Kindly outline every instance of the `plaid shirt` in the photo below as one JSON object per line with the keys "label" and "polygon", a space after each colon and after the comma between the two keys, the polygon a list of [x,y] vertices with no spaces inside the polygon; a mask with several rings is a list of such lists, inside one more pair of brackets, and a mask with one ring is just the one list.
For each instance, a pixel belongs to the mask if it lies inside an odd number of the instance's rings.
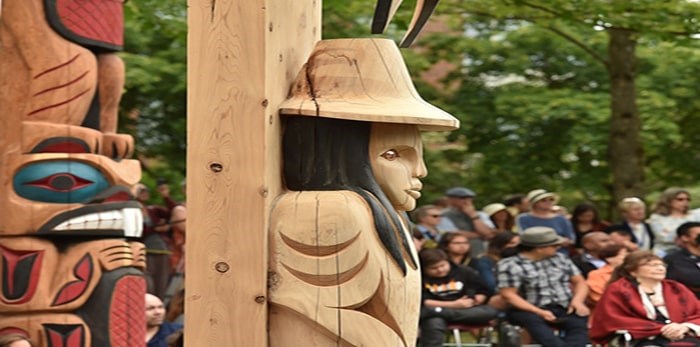
{"label": "plaid shirt", "polygon": [[560,305],[564,307],[568,306],[572,297],[570,282],[572,276],[581,275],[580,271],[566,255],[558,253],[552,257],[537,261],[533,261],[518,255],[500,260],[497,265],[497,275],[498,289],[505,288],[518,288],[518,294],[531,304],[540,307],[552,304]]}

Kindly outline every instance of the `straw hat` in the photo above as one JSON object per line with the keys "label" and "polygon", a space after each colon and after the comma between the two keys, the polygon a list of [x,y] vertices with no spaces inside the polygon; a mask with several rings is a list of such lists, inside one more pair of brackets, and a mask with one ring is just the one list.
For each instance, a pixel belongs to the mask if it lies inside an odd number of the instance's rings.
{"label": "straw hat", "polygon": [[484,211],[487,215],[492,216],[496,213],[500,211],[506,210],[507,212],[507,209],[505,205],[501,203],[492,203],[483,207],[483,213]]}
{"label": "straw hat", "polygon": [[298,75],[287,100],[280,105],[281,115],[317,116],[331,118],[375,122],[410,124],[418,125],[421,130],[452,130],[458,128],[460,122],[448,113],[424,101],[418,94],[413,84],[400,52],[394,41],[386,39],[337,39],[318,41],[310,57]]}
{"label": "straw hat", "polygon": [[527,194],[527,198],[529,201],[531,205],[533,205],[537,202],[543,199],[553,197],[555,205],[559,200],[559,196],[555,193],[549,192],[543,189],[537,189],[531,191]]}
{"label": "straw hat", "polygon": [[520,236],[521,238],[520,244],[525,246],[534,247],[543,247],[553,245],[561,244],[564,240],[564,238],[558,235],[554,229],[547,227],[531,227],[524,230]]}

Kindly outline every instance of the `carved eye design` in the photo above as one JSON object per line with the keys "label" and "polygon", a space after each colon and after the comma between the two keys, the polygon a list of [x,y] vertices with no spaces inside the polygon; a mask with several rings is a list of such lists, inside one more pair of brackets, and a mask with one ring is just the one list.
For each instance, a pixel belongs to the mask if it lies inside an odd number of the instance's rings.
{"label": "carved eye design", "polygon": [[83,203],[88,201],[96,195],[109,187],[107,179],[99,170],[89,165],[80,162],[64,161],[49,161],[29,164],[18,171],[13,178],[13,188],[18,195],[29,200],[54,203]]}
{"label": "carved eye design", "polygon": [[395,149],[390,149],[381,154],[381,157],[385,158],[387,160],[392,161],[401,156],[399,154]]}

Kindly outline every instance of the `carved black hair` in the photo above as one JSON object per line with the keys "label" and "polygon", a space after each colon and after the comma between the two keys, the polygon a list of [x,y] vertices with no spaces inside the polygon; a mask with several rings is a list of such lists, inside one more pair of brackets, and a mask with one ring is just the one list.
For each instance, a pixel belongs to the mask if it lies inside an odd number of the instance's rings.
{"label": "carved black hair", "polygon": [[402,247],[415,268],[417,263],[411,254],[407,239],[403,231],[400,217],[374,178],[369,159],[369,142],[372,123],[316,117],[301,117],[285,117],[285,126],[283,140],[283,169],[286,186],[291,190],[299,191],[308,190],[349,190],[357,193],[367,202],[372,212],[374,223],[380,239],[386,249],[404,273],[406,273],[406,264],[402,255]]}

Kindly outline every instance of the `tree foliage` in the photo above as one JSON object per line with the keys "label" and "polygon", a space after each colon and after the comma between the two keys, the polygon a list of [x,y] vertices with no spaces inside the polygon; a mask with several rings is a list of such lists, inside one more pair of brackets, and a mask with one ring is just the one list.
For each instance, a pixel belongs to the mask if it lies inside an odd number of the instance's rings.
{"label": "tree foliage", "polygon": [[[700,124],[697,120],[700,109],[697,87],[700,83],[700,56],[697,37],[700,15],[698,2],[641,0],[617,1],[548,0],[442,0],[426,31],[411,48],[402,51],[420,94],[428,101],[449,111],[462,121],[461,129],[452,133],[426,133],[426,160],[430,173],[425,180],[424,203],[438,197],[448,186],[466,185],[480,193],[480,205],[499,200],[506,194],[541,187],[561,192],[567,204],[584,199],[607,203],[613,201],[609,130],[611,116],[610,31],[623,30],[634,43],[635,104],[641,123],[639,138],[644,154],[643,185],[649,193],[673,185],[693,185],[700,168],[697,149],[700,144]],[[127,83],[122,105],[122,126],[136,136],[139,156],[147,164],[146,179],[162,176],[174,179],[184,174],[186,90],[186,6],[184,2],[168,3],[158,0],[127,2],[126,49],[122,55],[127,64]],[[323,38],[368,37],[375,0],[323,1]],[[411,18],[415,1],[405,0],[384,37],[400,41]],[[138,113],[138,122],[128,117]]]}
{"label": "tree foliage", "polygon": [[[628,158],[611,159],[609,129],[613,109],[610,57],[610,30],[625,30],[638,48],[636,53],[637,67],[632,78],[637,78],[636,103],[642,123],[641,142],[647,161],[642,170],[646,178],[642,185],[648,192],[670,185],[693,184],[693,151],[674,152],[680,145],[690,149],[698,144],[693,131],[685,131],[679,124],[691,124],[698,105],[691,101],[698,94],[686,88],[696,82],[694,75],[676,76],[681,79],[679,89],[669,85],[679,80],[666,77],[675,67],[688,72],[695,67],[680,62],[672,68],[665,61],[669,59],[697,56],[697,41],[689,35],[698,32],[698,5],[684,1],[585,2],[570,0],[542,1],[447,1],[441,3],[438,11],[449,17],[461,16],[450,31],[422,38],[420,42],[431,55],[425,58],[434,63],[444,59],[456,67],[439,87],[438,102],[462,120],[462,129],[449,137],[461,143],[461,154],[454,150],[431,154],[432,165],[447,170],[455,169],[454,162],[463,162],[459,170],[428,177],[429,186],[442,188],[457,183],[468,185],[484,193],[486,202],[497,200],[509,192],[522,192],[538,187],[559,190],[572,202],[586,199],[608,202],[612,201],[614,178],[610,173],[611,160],[623,160]],[[456,90],[449,90],[456,82],[460,85]]]}
{"label": "tree foliage", "polygon": [[184,1],[166,2],[155,0],[128,1],[125,5],[125,48],[121,55],[126,65],[126,82],[121,104],[120,125],[122,130],[133,134],[137,144],[137,156],[143,164],[145,182],[151,183],[160,176],[174,182],[179,182],[185,174],[186,132],[186,62],[187,50],[186,42],[187,32],[186,5]]}

